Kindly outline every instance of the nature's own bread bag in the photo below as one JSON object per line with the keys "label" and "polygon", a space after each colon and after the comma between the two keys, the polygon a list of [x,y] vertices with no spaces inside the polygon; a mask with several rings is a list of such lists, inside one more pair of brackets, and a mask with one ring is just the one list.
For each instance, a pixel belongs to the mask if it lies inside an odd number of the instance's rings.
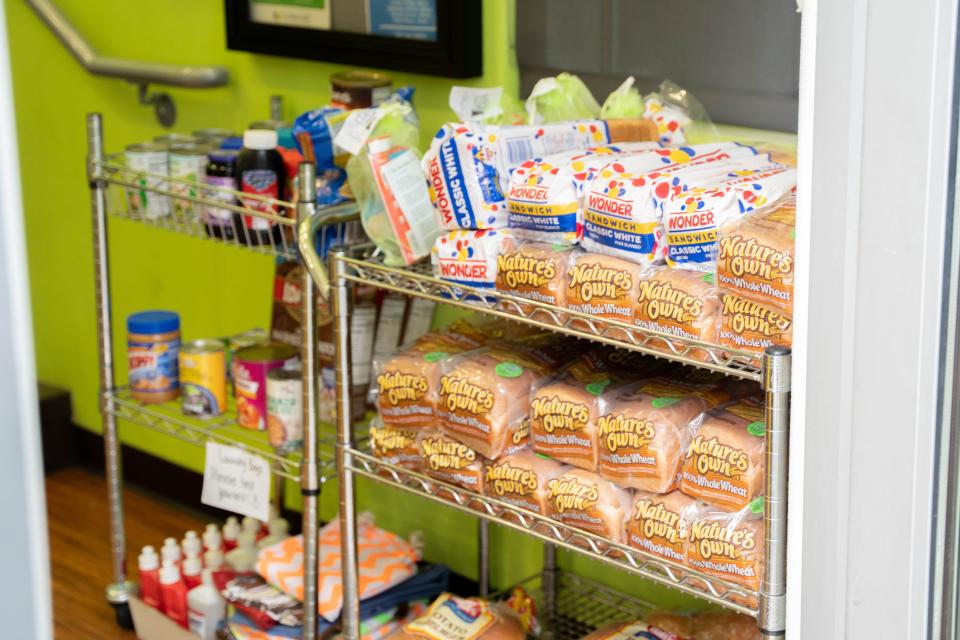
{"label": "nature's own bread bag", "polygon": [[370,447],[372,455],[385,463],[418,471],[421,467],[420,454],[417,439],[418,431],[384,426],[378,415],[371,420],[369,433],[370,439]]}
{"label": "nature's own bread bag", "polygon": [[695,500],[679,491],[675,491],[665,494],[659,494],[642,491],[634,492],[632,509],[626,524],[626,540],[629,545],[645,552],[682,565],[686,557],[686,541],[691,509],[695,509]]}
{"label": "nature's own bread bag", "polygon": [[[633,322],[635,312],[637,287],[646,269],[636,263],[605,255],[585,253],[577,255],[568,271],[566,282],[566,308],[594,317],[610,319],[629,324]],[[585,327],[588,321],[575,319],[570,322],[570,326]],[[614,330],[607,335],[623,335],[619,330]]]}
{"label": "nature's own bread bag", "polygon": [[761,636],[756,619],[746,615],[727,612],[708,612],[691,615],[680,615],[672,613],[656,612],[647,616],[649,623],[666,632],[698,640],[760,640]]}
{"label": "nature's own bread bag", "polygon": [[496,460],[487,462],[484,473],[485,493],[514,506],[544,515],[548,515],[549,492],[548,483],[563,473],[569,468],[554,460],[539,456],[528,449],[515,454],[503,456]]}
{"label": "nature's own bread bag", "polygon": [[418,434],[418,444],[423,472],[438,480],[459,486],[479,494],[483,493],[483,458],[469,447],[437,431],[422,430]]}
{"label": "nature's own bread bag", "polygon": [[[540,242],[518,241],[511,238],[503,242],[500,254],[497,256],[496,289],[500,292],[555,306],[564,307],[566,303],[566,280],[568,270],[573,260],[580,252],[570,247],[560,247]],[[538,309],[532,317],[540,314]]]}
{"label": "nature's own bread bag", "polygon": [[750,590],[758,590],[762,576],[764,532],[762,499],[758,499],[741,511],[730,512],[701,502],[690,517],[687,546],[687,565],[696,570],[743,586]]}
{"label": "nature's own bread bag", "polygon": [[765,469],[765,417],[762,397],[750,397],[712,410],[696,418],[690,425],[692,437],[687,447],[681,471],[680,489],[688,495],[729,510],[739,510],[764,493]]}
{"label": "nature's own bread bag", "polygon": [[680,636],[665,630],[645,620],[636,620],[628,622],[612,623],[601,627],[580,639],[582,640],[693,640],[688,636]]}
{"label": "nature's own bread bag", "polygon": [[775,345],[789,347],[792,343],[792,318],[783,310],[777,307],[770,307],[728,291],[720,290],[719,296],[720,303],[717,315],[716,343],[731,349],[761,353],[769,346]]}
{"label": "nature's own bread bag", "polygon": [[[716,343],[718,297],[713,275],[688,270],[657,267],[649,270],[640,278],[635,291],[635,313],[633,324],[643,329],[658,331],[689,340],[711,343]],[[695,348],[688,354],[700,359],[707,358],[705,351]],[[674,342],[676,349],[682,350],[684,346]],[[664,350],[670,350],[665,343]]]}
{"label": "nature's own bread bag", "polygon": [[571,469],[560,476],[548,481],[550,517],[567,525],[593,533],[619,543],[623,541],[624,521],[630,510],[630,495],[628,491],[600,477],[594,473],[579,469]]}

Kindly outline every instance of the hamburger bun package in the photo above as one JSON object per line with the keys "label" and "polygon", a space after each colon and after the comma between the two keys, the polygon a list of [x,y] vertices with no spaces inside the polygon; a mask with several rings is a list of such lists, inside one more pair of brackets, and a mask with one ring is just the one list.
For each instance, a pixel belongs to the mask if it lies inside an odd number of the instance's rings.
{"label": "hamburger bun package", "polygon": [[384,426],[379,417],[375,416],[371,421],[369,432],[371,454],[384,463],[417,471],[421,468],[421,461],[419,448],[417,440],[417,431]]}
{"label": "hamburger bun package", "polygon": [[487,462],[484,474],[485,494],[491,496],[516,507],[544,515],[548,515],[549,499],[548,483],[566,471],[568,467],[554,460],[540,456],[527,449],[515,454],[503,456],[496,460]]}
{"label": "hamburger bun package", "polygon": [[518,586],[506,601],[494,602],[479,598],[463,598],[447,593],[441,594],[429,607],[425,613],[388,637],[392,640],[523,640],[532,629],[536,629],[535,608],[532,599]]}
{"label": "hamburger bun package", "polygon": [[528,160],[513,170],[507,196],[508,224],[517,237],[557,244],[575,244],[582,237],[583,221],[583,187],[600,168],[621,157],[647,153],[660,147],[659,143],[637,142],[568,151]]}
{"label": "hamburger bun package", "polygon": [[[524,298],[546,304],[562,307],[566,304],[566,277],[570,265],[580,252],[571,247],[550,245],[545,243],[506,239],[497,258],[496,277],[496,288],[498,292]],[[530,311],[530,307],[523,307],[534,317],[540,314],[540,310]]]}
{"label": "hamburger bun package", "polygon": [[623,542],[624,522],[630,511],[630,495],[628,491],[600,477],[594,473],[580,469],[571,469],[548,482],[549,516],[566,525],[586,531],[618,543]]}
{"label": "hamburger bun package", "polygon": [[439,225],[446,229],[485,229],[506,227],[508,223],[507,204],[504,194],[508,192],[511,172],[526,160],[574,149],[585,149],[619,142],[640,141],[654,141],[657,137],[656,127],[649,119],[631,119],[570,121],[538,125],[500,126],[469,123],[444,125],[435,136],[423,159],[423,168],[427,177],[429,194],[437,215]]}
{"label": "hamburger bun package", "polygon": [[759,498],[740,511],[731,512],[700,502],[690,517],[687,546],[687,565],[691,568],[742,586],[749,590],[758,590],[762,576],[764,547],[763,499]]}
{"label": "hamburger bun package", "polygon": [[769,346],[776,345],[789,347],[792,343],[792,318],[783,310],[778,307],[770,307],[734,293],[721,290],[719,295],[720,301],[717,317],[716,342],[722,346],[737,350],[761,353]]}
{"label": "hamburger bun package", "polygon": [[688,520],[697,503],[694,499],[678,491],[662,494],[638,491],[633,496],[633,507],[626,524],[627,545],[678,564],[685,563],[687,531],[689,524]]}
{"label": "hamburger bun package", "polygon": [[[494,289],[497,277],[497,260],[509,235],[509,229],[489,229],[487,230],[459,230],[442,234],[435,240],[431,253],[431,261],[435,276],[454,283],[484,289]],[[468,294],[467,298],[475,297]]]}
{"label": "hamburger bun package", "polygon": [[796,210],[795,200],[790,197],[729,221],[718,228],[717,273],[717,283],[721,288],[770,308],[777,308],[785,311],[787,316],[792,316],[794,268],[794,237]]}
{"label": "hamburger bun package", "polygon": [[[629,324],[633,322],[636,303],[637,287],[645,272],[645,268],[638,264],[610,256],[583,252],[575,257],[568,271],[566,281],[566,308],[595,317],[613,320]],[[578,328],[587,325],[584,320],[576,319],[569,324]],[[612,330],[609,335],[623,334],[618,330]]]}
{"label": "hamburger bun package", "polygon": [[710,410],[690,422],[691,438],[684,456],[681,473],[680,488],[685,494],[728,510],[741,510],[764,492],[765,474],[765,419],[763,397],[754,396]]}
{"label": "hamburger bun package", "polygon": [[[469,447],[436,431],[419,431],[417,442],[423,473],[440,481],[455,485],[479,494],[483,494],[483,458]],[[440,494],[446,493],[441,489]]]}

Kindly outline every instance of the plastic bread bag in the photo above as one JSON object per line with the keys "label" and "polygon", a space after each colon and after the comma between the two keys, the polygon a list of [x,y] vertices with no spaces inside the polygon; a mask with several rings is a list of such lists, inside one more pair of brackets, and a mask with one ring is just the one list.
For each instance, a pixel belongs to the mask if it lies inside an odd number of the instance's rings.
{"label": "plastic bread bag", "polygon": [[687,448],[681,470],[680,489],[689,496],[729,510],[739,510],[764,493],[765,473],[765,417],[762,397],[749,397],[739,401],[710,410],[691,421],[689,427],[692,437]]}
{"label": "plastic bread bag", "polygon": [[657,126],[660,142],[666,145],[682,145],[687,141],[688,133],[687,129],[695,124],[702,138],[717,140],[717,132],[701,103],[686,90],[669,80],[664,80],[656,92],[647,95],[644,99],[645,108],[644,117],[652,120]]}
{"label": "plastic bread bag", "polygon": [[687,423],[709,407],[706,400],[698,396],[684,394],[685,390],[679,386],[662,389],[667,394],[651,393],[654,389],[644,384],[629,386],[603,399],[597,425],[599,448],[599,472],[604,478],[624,486],[656,493],[667,493],[676,488],[681,461],[690,438]]}
{"label": "plastic bread bag", "polygon": [[537,455],[528,449],[515,454],[503,456],[495,461],[488,461],[484,471],[485,494],[496,498],[513,506],[544,515],[548,514],[549,493],[548,482],[564,473],[569,468],[554,460]]}
{"label": "plastic bread bag", "polygon": [[712,143],[698,146],[662,150],[621,158],[600,169],[584,187],[583,234],[581,244],[586,250],[615,256],[646,264],[663,263],[667,251],[662,222],[661,205],[671,194],[684,191],[692,184],[710,184],[734,164],[738,166],[770,163],[766,156],[758,156],[753,148],[731,143]]}
{"label": "plastic bread bag", "polygon": [[564,152],[526,161],[512,172],[507,196],[508,224],[516,237],[560,244],[576,244],[582,236],[583,220],[583,186],[600,168],[621,157],[647,153],[660,149],[659,143],[643,142],[627,143]]}
{"label": "plastic bread bag", "polygon": [[379,417],[374,417],[371,421],[369,431],[371,454],[384,463],[413,470],[420,470],[420,457],[417,439],[417,431],[384,426]]}
{"label": "plastic bread bag", "polygon": [[504,91],[502,87],[476,87],[452,86],[449,98],[449,106],[456,115],[460,122],[494,125],[519,125],[526,124],[525,106],[516,98]]}
{"label": "plastic bread bag", "polygon": [[[504,243],[511,235],[508,229],[464,230],[445,232],[435,240],[431,253],[431,258],[434,274],[438,277],[456,284],[485,289],[493,289],[496,283],[498,258],[504,247]],[[474,297],[467,294],[467,298]]]}
{"label": "plastic bread bag", "polygon": [[527,160],[573,149],[582,149],[622,142],[656,140],[656,129],[650,121],[639,119],[589,120],[538,125],[498,126],[471,124],[445,124],[437,133],[423,159],[423,168],[427,178],[429,194],[441,227],[448,229],[482,229],[506,227],[508,223],[505,193],[509,188],[510,175],[514,169]]}
{"label": "plastic bread bag", "polygon": [[[496,288],[498,292],[515,296],[562,308],[566,303],[566,277],[570,265],[579,253],[575,248],[567,246],[557,246],[544,243],[519,241],[508,237],[502,245],[500,253],[497,257],[496,280]],[[531,306],[521,306],[521,310],[533,317],[541,314],[541,310],[531,310]]]}
{"label": "plastic bread bag", "polygon": [[721,346],[736,350],[762,353],[768,347],[773,345],[790,347],[792,343],[792,318],[779,308],[769,307],[749,299],[742,298],[739,294],[721,290],[719,294],[720,303],[717,318],[716,342]]}
{"label": "plastic bread bag", "polygon": [[795,200],[792,196],[733,219],[718,227],[717,274],[717,284],[723,289],[766,306],[779,308],[792,316],[795,261],[794,239],[796,210]]}
{"label": "plastic bread bag", "polygon": [[421,430],[418,434],[418,445],[423,473],[440,481],[455,485],[479,494],[484,493],[483,478],[484,459],[468,446],[437,431]]}
{"label": "plastic bread bag", "polygon": [[695,640],[689,636],[682,636],[668,631],[648,621],[641,619],[632,621],[607,624],[585,636],[580,640]]}
{"label": "plastic bread bag", "polygon": [[461,598],[445,592],[432,603],[423,615],[402,627],[399,631],[390,636],[391,640],[524,640],[528,633],[534,633],[537,628],[534,601],[518,586],[508,599],[502,602],[493,602],[479,598]]}
{"label": "plastic bread bag", "polygon": [[713,271],[718,251],[718,227],[748,212],[778,200],[792,193],[796,187],[797,170],[780,164],[765,167],[738,167],[715,184],[693,189],[686,193],[674,194],[663,206],[668,249],[667,260],[671,266],[708,271]]}
{"label": "plastic bread bag", "polygon": [[609,94],[601,107],[600,114],[602,118],[614,118],[641,117],[645,115],[646,106],[638,88],[634,86],[635,82],[634,76],[629,76],[619,87]]}
{"label": "plastic bread bag", "polygon": [[[688,340],[694,340],[712,344],[716,342],[717,321],[719,302],[713,274],[659,267],[655,267],[645,272],[638,283],[636,289],[634,324],[641,329],[660,332]],[[705,350],[694,347],[686,355],[702,360],[710,358]],[[664,339],[663,350],[671,351],[670,343],[676,351],[683,351],[685,344]]]}
{"label": "plastic bread bag", "polygon": [[[629,324],[633,322],[636,307],[637,285],[642,278],[646,268],[636,263],[605,255],[589,253],[577,255],[567,273],[566,308],[598,318],[610,319]],[[587,321],[579,318],[572,321],[569,325],[579,327],[586,326]],[[613,336],[622,335],[622,331],[614,330],[606,334]]]}
{"label": "plastic bread bag", "polygon": [[741,511],[731,512],[702,503],[692,512],[688,532],[687,555],[686,563],[692,569],[721,578],[751,590],[758,590],[762,576],[764,549],[763,498],[757,498]]}
{"label": "plastic bread bag", "polygon": [[595,119],[600,117],[601,108],[588,88],[578,76],[563,72],[556,76],[541,78],[534,86],[526,101],[527,119],[530,124],[541,124],[572,120]]}
{"label": "plastic bread bag", "polygon": [[624,523],[630,511],[630,495],[628,491],[602,478],[597,474],[580,469],[571,469],[548,482],[549,496],[549,517],[566,525],[598,535],[617,543],[623,542]]}
{"label": "plastic bread bag", "polygon": [[675,634],[679,638],[689,638],[699,640],[760,640],[761,636],[757,620],[751,616],[730,612],[709,611],[690,615],[683,615],[666,612],[655,612],[648,615],[647,620],[665,633]]}
{"label": "plastic bread bag", "polygon": [[544,376],[505,348],[487,348],[459,355],[445,362],[440,380],[440,426],[443,433],[465,444],[486,458],[494,459],[525,446],[527,441],[517,442],[513,436],[517,431],[528,433],[529,401],[531,391]]}
{"label": "plastic bread bag", "polygon": [[676,490],[665,494],[638,491],[634,493],[632,510],[626,525],[627,544],[645,552],[682,565],[685,561],[687,532],[691,510],[696,507],[696,500]]}

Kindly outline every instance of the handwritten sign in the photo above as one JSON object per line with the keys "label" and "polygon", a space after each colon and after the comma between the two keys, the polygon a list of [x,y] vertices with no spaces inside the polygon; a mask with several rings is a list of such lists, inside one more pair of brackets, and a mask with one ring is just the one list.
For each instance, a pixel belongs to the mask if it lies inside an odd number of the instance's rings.
{"label": "handwritten sign", "polygon": [[237,448],[212,442],[207,442],[203,486],[201,500],[204,504],[265,521],[269,519],[270,491],[270,472],[269,463],[263,458]]}

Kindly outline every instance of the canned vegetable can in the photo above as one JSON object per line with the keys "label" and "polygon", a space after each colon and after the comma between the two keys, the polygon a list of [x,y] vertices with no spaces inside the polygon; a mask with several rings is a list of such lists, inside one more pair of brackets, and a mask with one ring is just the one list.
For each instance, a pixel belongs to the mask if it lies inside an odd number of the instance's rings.
{"label": "canned vegetable can", "polygon": [[128,210],[131,216],[149,219],[158,219],[170,216],[170,203],[167,196],[160,195],[147,189],[167,189],[167,183],[161,176],[168,176],[168,151],[164,146],[152,143],[127,145],[124,156],[126,167],[133,171],[153,174],[134,178],[136,188],[126,188],[126,195]]}
{"label": "canned vegetable can", "polygon": [[291,367],[271,370],[267,375],[267,430],[270,444],[279,451],[284,453],[296,450],[302,446],[303,436],[303,385],[300,367]]}
{"label": "canned vegetable can", "polygon": [[244,348],[236,351],[234,365],[234,387],[237,406],[237,421],[240,426],[257,430],[266,430],[267,402],[267,374],[273,370],[296,364],[299,359],[299,352],[296,348],[275,343],[267,343]]}
{"label": "canned vegetable can", "polygon": [[204,339],[190,342],[182,345],[179,358],[182,407],[183,414],[200,417],[212,417],[220,415],[225,411],[227,402],[225,368],[225,349],[222,341],[211,339]]}

